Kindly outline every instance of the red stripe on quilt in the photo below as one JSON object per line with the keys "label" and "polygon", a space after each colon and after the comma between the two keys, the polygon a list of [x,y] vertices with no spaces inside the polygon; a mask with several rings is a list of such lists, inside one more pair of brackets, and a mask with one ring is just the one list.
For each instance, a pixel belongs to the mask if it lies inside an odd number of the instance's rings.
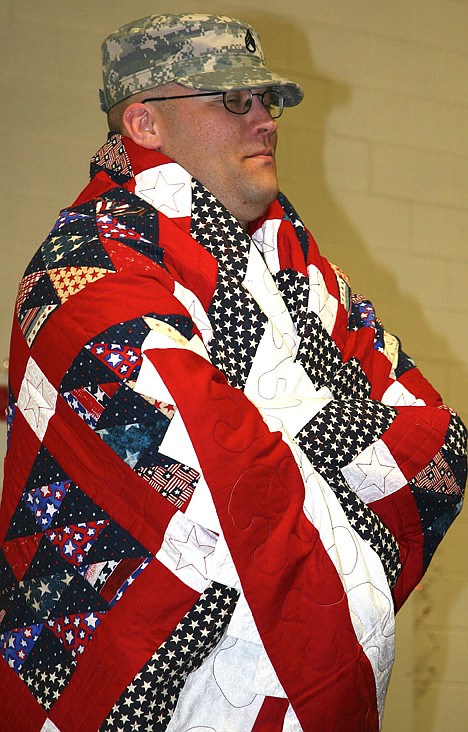
{"label": "red stripe on quilt", "polygon": [[369,506],[388,528],[398,542],[402,567],[396,584],[392,591],[396,610],[400,609],[410,593],[419,582],[423,573],[423,558],[424,542],[420,517],[410,487],[406,485],[399,489],[399,491],[369,504]]}
{"label": "red stripe on quilt", "polygon": [[381,439],[386,444],[404,476],[409,481],[428,464],[444,443],[445,436],[450,420],[450,411],[434,407],[428,407],[408,406],[406,407],[397,407],[398,413],[390,426],[384,433]]}
{"label": "red stripe on quilt", "polygon": [[423,399],[428,406],[438,406],[443,404],[442,397],[427,380],[417,368],[413,368],[403,374],[398,380],[401,383],[413,394],[419,398]]}
{"label": "red stripe on quilt", "polygon": [[[0,729],[4,732],[36,732],[41,729],[47,717],[46,713],[32,694],[25,693],[25,685],[18,675],[9,667],[2,657],[0,657]],[[2,726],[2,720],[8,719],[8,726]]]}
{"label": "red stripe on quilt", "polygon": [[251,732],[282,732],[284,720],[290,702],[286,698],[270,697],[266,697],[261,707]]}
{"label": "red stripe on quilt", "polygon": [[103,619],[85,653],[80,657],[74,674],[52,709],[50,717],[59,728],[71,732],[87,732],[98,729],[109,713],[116,700],[173,630],[180,619],[198,599],[199,594],[179,581],[174,575],[155,559],[127,590],[121,599]]}
{"label": "red stripe on quilt", "polygon": [[228,387],[223,376],[202,358],[190,353],[169,349],[162,352],[154,350],[147,353],[175,398],[199,458],[205,476],[210,487],[223,530],[239,574],[244,591],[269,657],[304,729],[335,729],[337,725],[349,732],[378,730],[375,683],[370,663],[356,639],[343,586],[316,530],[303,514],[304,489],[299,471],[290,452],[278,433],[270,433],[257,411],[242,393]]}
{"label": "red stripe on quilt", "polygon": [[95,433],[86,424],[69,406],[60,396],[57,401],[56,414],[50,421],[43,443],[46,448],[58,461],[69,477],[97,504],[151,552],[156,553],[159,549],[168,523],[177,510],[137,474]]}

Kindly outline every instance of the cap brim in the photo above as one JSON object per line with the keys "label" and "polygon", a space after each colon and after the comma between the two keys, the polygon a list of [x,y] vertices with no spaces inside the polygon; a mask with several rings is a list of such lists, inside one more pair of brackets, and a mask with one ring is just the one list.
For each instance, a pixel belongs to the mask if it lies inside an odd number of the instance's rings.
{"label": "cap brim", "polygon": [[296,106],[303,100],[304,92],[300,86],[271,72],[264,67],[256,68],[250,65],[239,65],[235,67],[229,66],[224,68],[220,68],[215,71],[183,76],[177,76],[173,81],[187,87],[204,91],[225,91],[257,87],[272,87],[280,92],[284,98],[284,104],[289,107]]}

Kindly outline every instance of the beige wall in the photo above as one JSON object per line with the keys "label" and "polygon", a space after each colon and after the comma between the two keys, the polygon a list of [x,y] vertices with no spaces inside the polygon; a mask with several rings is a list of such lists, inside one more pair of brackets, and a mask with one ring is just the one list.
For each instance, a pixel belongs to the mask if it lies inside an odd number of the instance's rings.
{"label": "beige wall", "polygon": [[[468,76],[468,5],[466,0],[269,0],[218,2],[119,0],[0,0],[0,35],[2,111],[0,115],[3,171],[0,194],[3,207],[2,262],[0,277],[0,363],[7,358],[10,320],[17,284],[29,257],[47,234],[58,209],[71,202],[87,180],[88,160],[105,136],[105,120],[98,108],[99,44],[104,35],[133,18],[156,12],[209,11],[237,15],[253,22],[261,32],[267,57],[276,69],[299,80],[307,94],[300,108],[286,111],[281,121],[280,165],[282,186],[318,239],[323,252],[350,274],[355,288],[372,298],[387,328],[394,331],[447,401],[468,418],[467,375],[468,148],[466,80]],[[468,717],[468,583],[465,567],[468,519],[462,516],[435,560],[419,593],[415,594],[400,615],[398,653],[385,720],[385,732],[465,730]]]}

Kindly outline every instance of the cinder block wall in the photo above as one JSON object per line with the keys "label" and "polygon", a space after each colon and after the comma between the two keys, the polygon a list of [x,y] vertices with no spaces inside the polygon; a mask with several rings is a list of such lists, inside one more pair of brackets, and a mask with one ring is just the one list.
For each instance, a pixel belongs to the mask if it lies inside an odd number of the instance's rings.
{"label": "cinder block wall", "polygon": [[[265,53],[275,68],[302,83],[307,95],[300,108],[286,111],[281,121],[279,157],[282,187],[314,233],[324,253],[350,275],[355,289],[371,297],[385,325],[402,339],[405,348],[451,405],[468,419],[467,375],[468,149],[466,80],[468,76],[468,4],[463,0],[295,0],[218,1],[168,0],[80,0],[1,0],[0,5],[0,47],[3,105],[0,131],[3,144],[1,277],[0,296],[0,364],[8,358],[9,328],[17,284],[29,257],[47,234],[59,208],[71,202],[87,180],[88,160],[106,135],[104,115],[98,109],[100,39],[126,21],[155,12],[209,11],[239,16],[251,21],[261,31]],[[465,730],[468,716],[468,587],[464,559],[467,554],[467,519],[463,515],[446,540],[423,583],[399,616],[397,658],[384,725],[385,732]]]}

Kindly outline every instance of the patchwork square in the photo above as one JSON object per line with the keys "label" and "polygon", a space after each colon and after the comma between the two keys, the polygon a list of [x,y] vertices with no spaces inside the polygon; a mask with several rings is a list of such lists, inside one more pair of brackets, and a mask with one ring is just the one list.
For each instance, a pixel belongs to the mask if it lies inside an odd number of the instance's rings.
{"label": "patchwork square", "polygon": [[30,358],[27,365],[26,370],[19,394],[17,405],[23,415],[38,439],[42,441],[46,432],[50,420],[54,414],[58,395],[56,390],[48,380],[32,357]]}

